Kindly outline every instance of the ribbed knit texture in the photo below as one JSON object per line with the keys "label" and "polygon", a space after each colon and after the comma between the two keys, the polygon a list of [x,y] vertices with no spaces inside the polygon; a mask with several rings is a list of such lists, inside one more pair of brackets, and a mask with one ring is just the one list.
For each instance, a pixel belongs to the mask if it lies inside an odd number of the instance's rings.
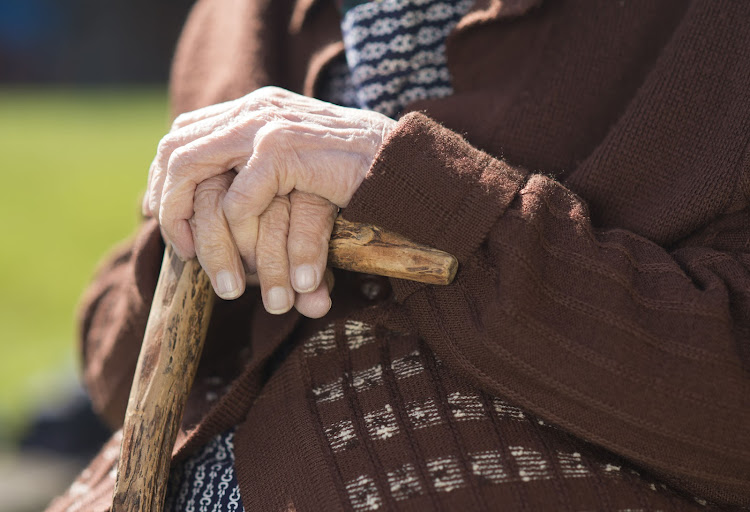
{"label": "ribbed knit texture", "polygon": [[[698,510],[738,510],[750,506],[750,163],[750,4],[731,0],[587,1],[478,1],[449,37],[446,52],[454,93],[445,98],[413,102],[383,147],[343,216],[375,224],[457,255],[461,268],[453,285],[438,287],[388,280],[338,273],[331,314],[317,322],[265,314],[254,291],[234,303],[218,303],[203,362],[176,451],[176,462],[234,424],[237,478],[247,510]],[[270,82],[309,94],[318,93],[320,70],[342,51],[336,7],[327,2],[264,0],[198,0],[177,52],[172,89],[177,112],[228,99]],[[102,268],[84,304],[83,337],[86,380],[98,408],[119,423],[161,251],[154,221],[144,223],[135,243]],[[53,509],[105,510],[117,437]]]}

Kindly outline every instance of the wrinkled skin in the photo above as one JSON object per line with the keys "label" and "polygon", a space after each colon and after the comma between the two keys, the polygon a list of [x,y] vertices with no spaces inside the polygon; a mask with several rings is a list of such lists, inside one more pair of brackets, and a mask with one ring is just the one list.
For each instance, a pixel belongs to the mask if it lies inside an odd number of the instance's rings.
{"label": "wrinkled skin", "polygon": [[158,218],[164,236],[181,258],[187,259],[197,256],[219,296],[225,299],[235,299],[244,293],[246,283],[259,282],[265,307],[270,313],[281,314],[295,306],[303,315],[316,318],[325,315],[330,308],[331,274],[326,269],[328,243],[337,211],[347,205],[366,175],[382,143],[395,125],[395,121],[378,113],[342,107],[292,93],[276,87],[265,87],[239,99],[180,115],[160,143],[149,173],[148,187],[143,204],[144,214]]}

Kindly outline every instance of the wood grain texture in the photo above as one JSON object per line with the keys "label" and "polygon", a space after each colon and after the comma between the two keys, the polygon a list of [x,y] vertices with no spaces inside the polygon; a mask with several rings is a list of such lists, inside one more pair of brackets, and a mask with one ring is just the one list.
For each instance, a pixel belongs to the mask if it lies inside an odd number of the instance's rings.
{"label": "wood grain texture", "polygon": [[162,509],[164,500],[172,450],[201,354],[215,295],[210,286],[210,281],[195,259],[183,264],[169,248],[166,252],[152,305],[129,399],[123,431],[123,438],[112,507],[113,512],[157,511]]}
{"label": "wood grain texture", "polygon": [[416,244],[396,234],[383,230],[379,227],[346,221],[342,217],[337,217],[329,246],[329,265],[336,268],[439,285],[449,285],[455,276],[458,266],[456,258],[448,253]]}
{"label": "wood grain texture", "polygon": [[[172,452],[185,406],[199,362],[215,296],[208,277],[195,259],[183,264],[169,247],[165,254],[146,329],[127,409],[112,508],[112,512],[162,512]],[[454,278],[458,264],[453,256],[444,252],[412,243],[402,237],[373,226],[349,222],[339,217],[336,221],[329,246],[329,265],[342,269],[413,280],[433,284],[449,284]]]}

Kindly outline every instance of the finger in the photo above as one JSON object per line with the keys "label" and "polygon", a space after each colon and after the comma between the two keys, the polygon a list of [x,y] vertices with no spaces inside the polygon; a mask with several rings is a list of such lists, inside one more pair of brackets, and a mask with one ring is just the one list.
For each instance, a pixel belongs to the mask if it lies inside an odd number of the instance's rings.
{"label": "finger", "polygon": [[234,133],[227,130],[235,119],[235,110],[231,109],[222,113],[201,120],[169,133],[160,140],[154,161],[149,183],[149,208],[152,214],[158,214],[163,190],[169,171],[170,162],[176,152],[203,138],[209,137],[215,147],[219,144],[218,140],[223,135]]}
{"label": "finger", "polygon": [[[254,200],[258,190],[253,191],[243,187],[240,191],[236,189],[233,182],[223,201],[223,208],[232,234],[241,256],[247,272],[252,273],[257,272],[256,255],[256,247],[258,239],[259,219],[276,195],[270,191],[265,194],[271,197],[265,204],[264,208],[253,211],[247,206]],[[267,172],[255,165],[253,157],[249,162],[237,169],[237,176],[243,175],[252,172],[262,173]]]}
{"label": "finger", "polygon": [[175,131],[202,120],[224,113],[234,107],[235,107],[239,100],[236,99],[208,106],[195,110],[183,113],[177,116],[172,123],[170,131]]}
{"label": "finger", "polygon": [[294,292],[290,284],[287,248],[287,242],[290,212],[290,199],[286,196],[277,196],[271,203],[265,212],[261,215],[259,220],[257,244],[255,257],[263,301],[267,312],[274,314],[284,314],[294,305]]}
{"label": "finger", "polygon": [[[251,140],[258,129],[271,119],[281,116],[281,110],[287,107],[285,103],[292,94],[282,89],[274,87],[264,87],[242,98],[210,106],[180,115],[175,120],[170,131],[160,142],[155,160],[153,175],[149,177],[149,209],[155,216],[159,209],[159,204],[168,171],[169,162],[172,154],[175,150],[200,138],[211,135],[223,128],[240,126],[240,130],[224,131],[224,134],[234,135],[239,131],[247,140]],[[269,112],[275,111],[275,115]]]}
{"label": "finger", "polygon": [[[226,112],[236,106],[237,99],[232,101],[224,102],[181,114],[173,121],[168,135],[173,136],[169,138],[163,138],[160,142],[156,157],[154,159],[149,169],[146,192],[143,199],[142,209],[144,216],[155,216],[151,208],[151,198],[153,194],[155,206],[158,202],[157,198],[161,193],[162,182],[157,188],[154,182],[154,171],[158,162],[162,160],[166,157],[168,162],[168,158],[173,150],[171,146],[177,147],[180,142],[184,144],[190,140],[186,139],[182,140],[181,137],[188,132],[181,129],[198,122],[213,118]],[[162,144],[169,147],[162,148]],[[152,195],[152,187],[155,189]],[[179,135],[176,133],[180,131]]]}
{"label": "finger", "polygon": [[193,200],[196,187],[200,182],[223,173],[247,161],[247,155],[252,152],[252,141],[248,142],[244,136],[233,131],[230,127],[222,130],[217,134],[201,138],[172,152],[168,166],[168,174],[165,180],[160,203],[154,211],[158,213],[160,223],[179,256],[185,259],[192,257],[194,250],[192,238],[187,220],[193,215]]}
{"label": "finger", "polygon": [[280,123],[270,123],[257,131],[251,157],[247,164],[238,170],[238,174],[225,198],[225,211],[229,219],[242,215],[250,217],[259,216],[275,196],[289,194],[293,189],[318,195],[341,207],[345,207],[367,172],[370,164],[364,165],[360,152],[354,151],[351,140],[347,143],[346,136],[351,137],[351,130],[326,130],[320,127],[296,126]]}
{"label": "finger", "polygon": [[237,298],[245,291],[245,273],[221,207],[221,202],[229,187],[234,176],[234,172],[228,172],[202,182],[196,189],[195,200],[195,212],[190,222],[195,242],[195,251],[203,269],[209,277],[216,294],[223,299],[229,300]]}
{"label": "finger", "polygon": [[259,129],[256,133],[252,155],[246,164],[237,168],[237,175],[225,197],[223,207],[238,248],[248,271],[256,269],[255,250],[258,234],[258,220],[277,197],[286,197],[294,187],[279,185],[284,176],[295,174],[292,168],[301,166],[299,160],[294,158],[293,152],[283,150],[284,141],[274,136],[278,131],[278,124],[271,123]]}
{"label": "finger", "polygon": [[291,211],[287,246],[293,287],[298,293],[308,293],[318,289],[326,267],[329,241],[335,218],[339,208],[327,200],[316,195],[292,190],[290,194]]}
{"label": "finger", "polygon": [[295,302],[295,308],[302,314],[310,318],[320,318],[326,315],[331,307],[330,293],[333,287],[334,281],[332,272],[328,269],[326,269],[323,280],[315,291],[309,293],[297,294]]}
{"label": "finger", "polygon": [[[156,199],[161,193],[162,182],[160,183],[157,190],[152,193],[152,188],[157,188],[154,179],[155,169],[159,162],[163,162],[166,157],[167,164],[169,157],[175,148],[182,144],[190,142],[191,138],[185,136],[189,132],[186,130],[179,131],[187,126],[216,116],[223,113],[233,105],[233,102],[227,102],[182,114],[175,119],[170,130],[169,134],[160,141],[156,156],[150,166],[148,175],[146,191],[144,195],[142,209],[144,216],[153,216],[154,213],[151,208],[151,197],[155,197],[155,207],[158,202]],[[200,135],[200,132],[190,132],[196,135]]]}
{"label": "finger", "polygon": [[251,269],[254,265],[252,252],[255,246],[257,230],[253,228],[257,220],[277,197],[286,197],[294,188],[294,178],[302,164],[297,153],[288,146],[289,140],[286,130],[277,123],[269,123],[258,130],[255,137],[252,155],[245,165],[237,169],[238,173],[224,200],[224,210],[244,261]]}
{"label": "finger", "polygon": [[147,182],[147,186],[142,199],[142,213],[144,217],[154,216],[153,215],[150,208],[149,193],[150,187],[152,180],[155,163],[153,160],[149,168]]}

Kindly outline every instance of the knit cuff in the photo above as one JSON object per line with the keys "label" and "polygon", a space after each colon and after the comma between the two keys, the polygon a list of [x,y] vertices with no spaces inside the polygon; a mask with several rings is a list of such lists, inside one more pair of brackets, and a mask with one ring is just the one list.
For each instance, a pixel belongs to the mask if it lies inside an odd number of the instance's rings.
{"label": "knit cuff", "polygon": [[[463,264],[484,240],[489,230],[513,199],[528,174],[475,148],[459,135],[420,113],[414,112],[405,116],[383,144],[367,176],[343,212],[343,216],[350,221],[369,223],[399,234],[412,241],[452,253]],[[403,299],[418,289],[422,285],[394,279],[393,283],[397,298]]]}

